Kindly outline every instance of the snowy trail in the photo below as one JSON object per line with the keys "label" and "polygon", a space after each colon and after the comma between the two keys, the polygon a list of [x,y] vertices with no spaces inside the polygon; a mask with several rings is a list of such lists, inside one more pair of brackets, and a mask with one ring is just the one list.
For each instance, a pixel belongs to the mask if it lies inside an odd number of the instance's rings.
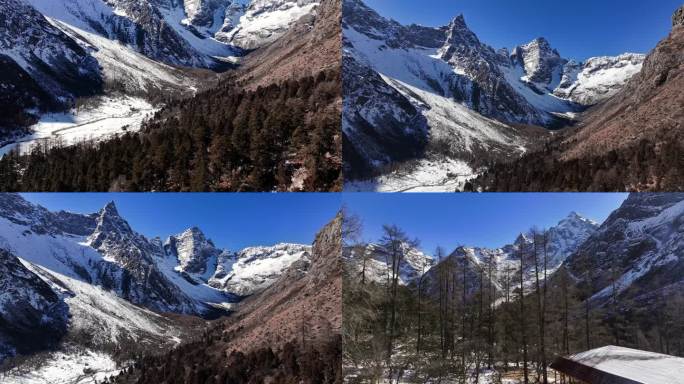
{"label": "snowy trail", "polygon": [[440,159],[436,160],[420,159],[407,166],[408,169],[395,171],[369,180],[356,180],[347,182],[344,187],[344,191],[368,192],[372,191],[379,192],[391,192],[395,193],[408,192],[431,192],[435,193],[446,192],[454,192],[462,189],[467,180],[477,176],[476,172],[469,167],[465,162],[451,159]]}
{"label": "snowy trail", "polygon": [[63,113],[53,113],[43,115],[38,123],[31,127],[32,133],[0,148],[0,158],[15,148],[22,154],[28,153],[38,142],[50,139],[61,140],[64,144],[69,145],[88,140],[101,140],[120,133],[139,130],[144,120],[158,110],[146,101],[141,99],[129,97],[121,98],[102,98],[96,105]]}

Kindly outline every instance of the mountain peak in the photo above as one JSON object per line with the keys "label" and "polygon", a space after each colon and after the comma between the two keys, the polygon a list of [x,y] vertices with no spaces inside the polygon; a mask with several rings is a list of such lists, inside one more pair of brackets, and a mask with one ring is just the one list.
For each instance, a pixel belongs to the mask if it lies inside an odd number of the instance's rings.
{"label": "mountain peak", "polygon": [[105,215],[110,216],[119,216],[118,210],[114,201],[110,201],[102,208],[100,212]]}
{"label": "mountain peak", "polygon": [[684,26],[684,5],[681,5],[675,12],[672,17],[672,21],[673,27],[682,26]]}
{"label": "mountain peak", "polygon": [[468,29],[468,27],[466,23],[465,18],[463,14],[459,14],[452,19],[448,26],[449,30],[461,30]]}
{"label": "mountain peak", "polygon": [[188,234],[197,235],[204,235],[202,231],[199,227],[195,226],[193,226],[189,228],[182,232],[180,236]]}
{"label": "mountain peak", "polygon": [[544,46],[549,46],[550,48],[550,44],[549,42],[545,37],[541,37],[541,36],[536,38],[530,43],[532,43]]}

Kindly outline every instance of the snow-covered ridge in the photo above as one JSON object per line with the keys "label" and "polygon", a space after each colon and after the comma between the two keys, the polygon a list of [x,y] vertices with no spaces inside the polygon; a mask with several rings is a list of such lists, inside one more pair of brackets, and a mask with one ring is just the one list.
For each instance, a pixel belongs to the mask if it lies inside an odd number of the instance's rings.
{"label": "snow-covered ridge", "polygon": [[595,293],[592,299],[600,301],[612,296],[614,288],[618,294],[628,294],[633,298],[646,302],[667,292],[680,290],[683,283],[681,276],[677,273],[684,263],[684,193],[636,193],[630,195],[620,207],[612,213],[595,234],[579,248],[577,253],[567,262],[571,272],[577,276],[585,276],[587,262],[592,268],[592,286]]}
{"label": "snow-covered ridge", "polygon": [[238,299],[235,295],[246,296],[267,288],[293,263],[309,257],[310,246],[293,244],[281,244],[271,247],[251,247],[235,253],[219,249],[195,226],[177,235],[170,236],[165,243],[158,239],[149,239],[133,230],[125,219],[121,217],[113,202],[108,204],[97,214],[88,215],[53,213],[26,201],[18,195],[2,194],[0,198],[0,247],[13,250],[21,258],[48,270],[90,284],[99,285],[136,304],[162,311],[201,314],[216,306],[227,306]]}
{"label": "snow-covered ridge", "polygon": [[212,286],[239,296],[247,296],[261,291],[267,288],[272,284],[292,265],[297,262],[309,263],[311,254],[311,246],[298,244],[281,243],[273,246],[267,246],[249,247],[235,253],[223,252],[220,256],[215,272],[208,282]]}
{"label": "snow-covered ridge", "polygon": [[234,5],[228,9],[223,27],[215,36],[219,41],[224,41],[242,49],[251,50],[261,47],[273,42],[285,33],[292,24],[301,18],[314,12],[319,4],[320,0],[252,0],[250,4],[246,6]]}
{"label": "snow-covered ridge", "polygon": [[557,96],[584,105],[593,105],[614,95],[622,88],[631,77],[640,72],[646,55],[641,54],[627,53],[617,56],[594,57],[581,64],[574,62],[567,64],[564,68],[562,81],[552,93]]}
{"label": "snow-covered ridge", "polygon": [[[391,259],[388,250],[379,244],[371,243],[361,249],[355,248],[348,248],[344,250],[346,256],[356,261],[353,266],[356,278],[360,280],[371,281],[379,283],[386,283],[390,278],[391,269],[390,267]],[[435,264],[433,257],[410,245],[402,242],[400,249],[402,259],[399,274],[399,283],[403,285],[407,285],[415,282]],[[361,251],[364,255],[356,254]]]}

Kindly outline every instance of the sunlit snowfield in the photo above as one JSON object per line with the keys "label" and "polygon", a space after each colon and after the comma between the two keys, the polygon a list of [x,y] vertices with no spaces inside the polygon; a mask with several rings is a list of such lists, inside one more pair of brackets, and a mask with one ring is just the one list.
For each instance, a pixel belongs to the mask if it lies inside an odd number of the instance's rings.
{"label": "sunlit snowfield", "polygon": [[32,133],[12,143],[0,148],[0,157],[15,149],[24,154],[31,151],[38,143],[72,145],[82,141],[103,140],[117,134],[138,131],[143,121],[154,113],[157,109],[145,100],[133,97],[104,97],[89,101],[88,105],[72,109],[65,113],[52,113],[43,115],[38,123],[30,127]]}

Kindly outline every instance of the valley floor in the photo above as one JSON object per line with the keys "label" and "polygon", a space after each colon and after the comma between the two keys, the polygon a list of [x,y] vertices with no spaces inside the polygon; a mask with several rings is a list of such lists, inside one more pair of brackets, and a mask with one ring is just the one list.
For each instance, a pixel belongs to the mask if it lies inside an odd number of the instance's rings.
{"label": "valley floor", "polygon": [[345,192],[454,192],[462,189],[466,181],[477,176],[468,164],[462,161],[447,158],[438,160],[423,159],[404,165],[399,169],[378,177],[367,180],[356,180],[346,182],[344,188]]}
{"label": "valley floor", "polygon": [[29,358],[20,366],[0,374],[0,381],[5,384],[87,384],[99,382],[108,377],[118,375],[121,367],[107,354],[82,349],[66,352],[62,351],[38,354]]}
{"label": "valley floor", "polygon": [[110,96],[105,96],[89,100],[86,104],[63,113],[51,113],[43,115],[38,123],[30,127],[31,134],[17,139],[14,143],[8,144],[0,148],[0,158],[16,148],[23,154],[30,152],[39,142],[56,143],[71,145],[82,141],[95,140],[102,140],[117,134],[139,130],[143,121],[154,113],[157,109],[144,99],[127,96],[118,97]]}

